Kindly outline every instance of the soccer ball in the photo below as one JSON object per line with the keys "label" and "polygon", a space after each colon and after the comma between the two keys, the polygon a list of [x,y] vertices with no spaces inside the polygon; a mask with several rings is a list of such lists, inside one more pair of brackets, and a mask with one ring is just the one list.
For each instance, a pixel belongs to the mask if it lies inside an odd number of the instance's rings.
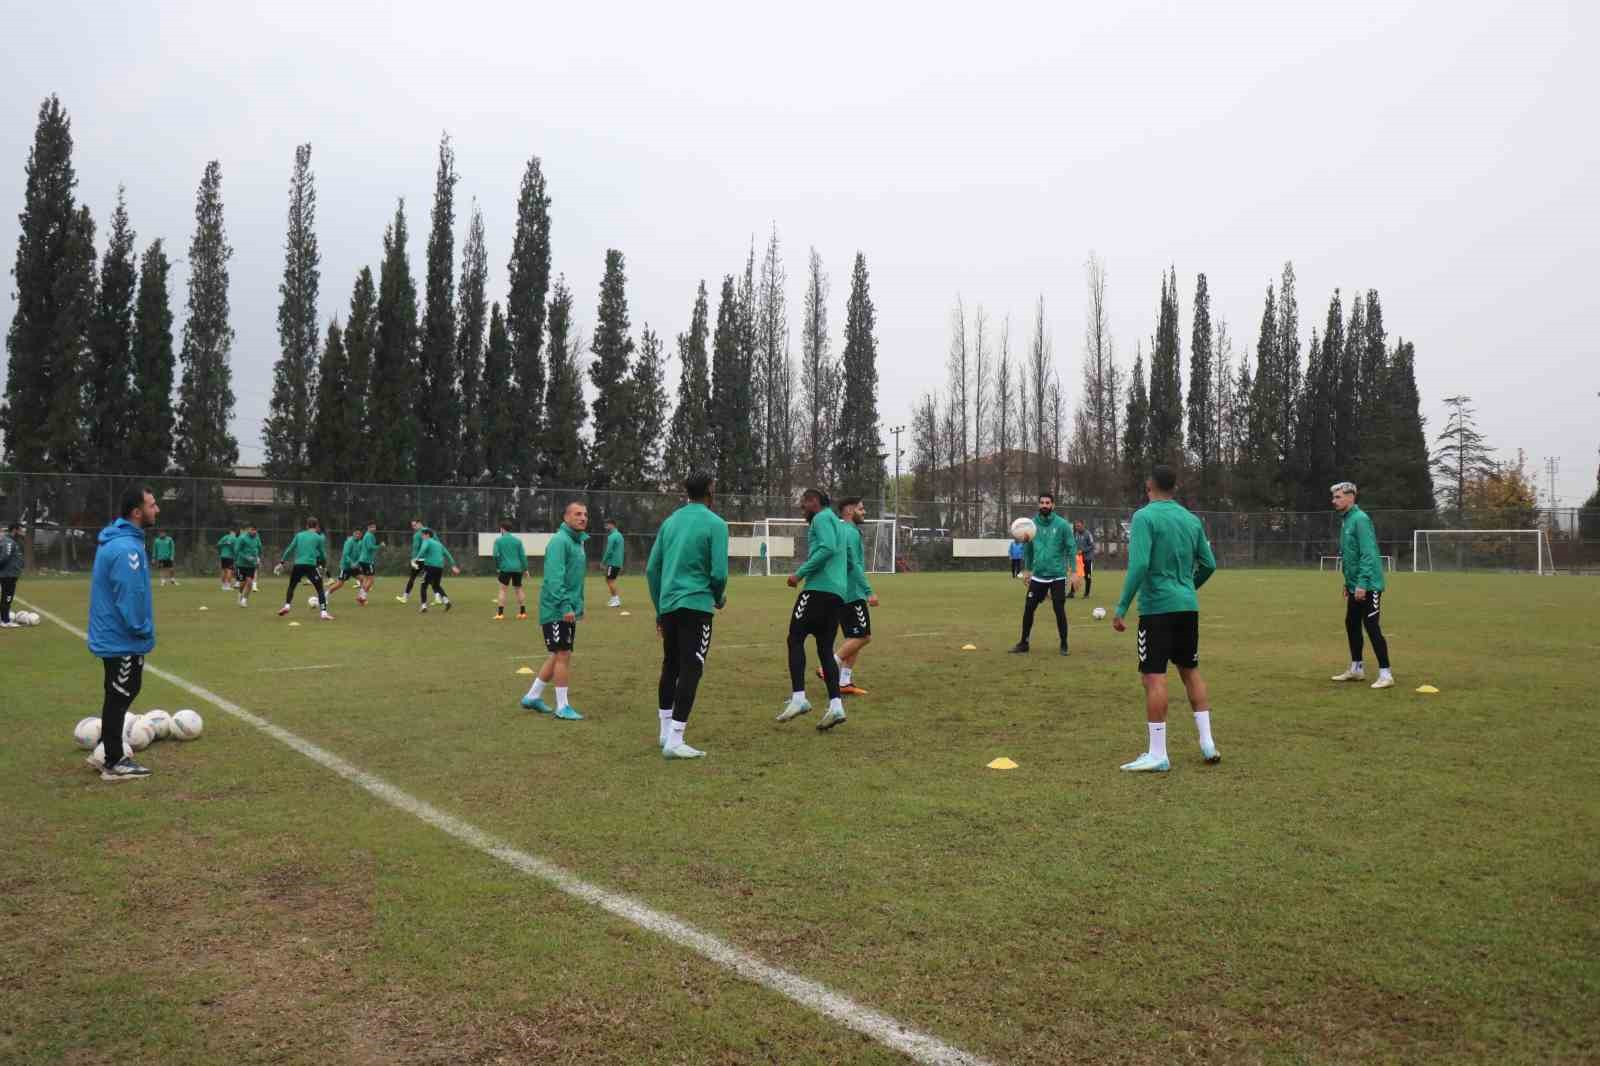
{"label": "soccer ball", "polygon": [[1107,610],[1103,607],[1095,607],[1091,613],[1092,618],[1096,620],[1103,620],[1107,615]]}
{"label": "soccer ball", "polygon": [[154,709],[143,715],[142,720],[153,732],[155,740],[166,739],[170,734],[172,717],[166,710]]}
{"label": "soccer ball", "polygon": [[93,750],[100,740],[101,734],[101,717],[85,717],[78,722],[74,731],[75,741],[79,747],[85,750]]}
{"label": "soccer ball", "polygon": [[313,608],[317,608],[320,601],[316,595],[308,596],[307,606]]}
{"label": "soccer ball", "polygon": [[139,718],[132,718],[125,724],[123,738],[124,748],[134,751],[141,751],[149,747],[155,738],[153,730]]}
{"label": "soccer ball", "polygon": [[25,626],[36,626],[40,624],[41,619],[39,615],[32,612],[21,611],[13,613],[13,619]]}
{"label": "soccer ball", "polygon": [[197,712],[191,709],[180,709],[172,714],[169,735],[172,739],[186,741],[198,738],[203,730],[203,720]]}
{"label": "soccer ball", "polygon": [[1028,542],[1034,537],[1036,530],[1035,522],[1030,518],[1020,517],[1011,524],[1010,531],[1012,538],[1019,542]]}

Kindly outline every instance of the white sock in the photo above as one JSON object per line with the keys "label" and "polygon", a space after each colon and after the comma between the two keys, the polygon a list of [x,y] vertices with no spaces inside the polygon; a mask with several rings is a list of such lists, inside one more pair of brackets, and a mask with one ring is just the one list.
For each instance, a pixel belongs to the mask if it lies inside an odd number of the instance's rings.
{"label": "white sock", "polygon": [[557,709],[568,706],[568,688],[559,686],[555,689],[557,701]]}
{"label": "white sock", "polygon": [[1210,709],[1202,711],[1194,711],[1194,719],[1199,735],[1199,741],[1202,747],[1208,749],[1214,747],[1214,742],[1212,737],[1210,719]]}
{"label": "white sock", "polygon": [[1380,668],[1379,673],[1379,678],[1389,678],[1392,676],[1389,668]]}
{"label": "white sock", "polygon": [[686,726],[686,723],[673,720],[669,720],[668,733],[668,742],[667,746],[674,747],[683,744]]}
{"label": "white sock", "polygon": [[1159,759],[1167,759],[1166,736],[1166,723],[1147,723],[1149,732],[1149,754]]}
{"label": "white sock", "polygon": [[791,702],[796,703],[802,703],[806,701],[805,693],[802,689],[791,694]]}
{"label": "white sock", "polygon": [[829,711],[834,711],[836,710],[843,714],[843,709],[842,700],[839,698],[832,698],[829,702]]}
{"label": "white sock", "polygon": [[540,678],[536,678],[529,691],[529,697],[536,699],[540,698],[548,683]]}
{"label": "white sock", "polygon": [[673,710],[662,708],[658,709],[659,719],[659,727],[658,742],[664,746],[669,736],[672,720]]}
{"label": "white sock", "polygon": [[1352,661],[1350,668],[1351,672],[1362,673],[1364,672],[1364,663],[1361,661]]}
{"label": "white sock", "polygon": [[853,677],[853,668],[847,664],[840,662],[840,681],[841,685],[847,685],[852,683]]}

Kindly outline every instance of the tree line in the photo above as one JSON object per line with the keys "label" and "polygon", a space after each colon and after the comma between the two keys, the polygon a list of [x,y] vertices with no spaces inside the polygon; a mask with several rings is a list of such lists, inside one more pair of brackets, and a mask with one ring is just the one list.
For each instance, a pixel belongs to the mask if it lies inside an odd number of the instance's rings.
{"label": "tree line", "polygon": [[[668,488],[696,468],[714,470],[723,492],[785,496],[803,482],[863,494],[881,487],[876,326],[865,256],[857,252],[852,267],[842,353],[835,355],[828,320],[829,278],[815,249],[809,255],[798,366],[791,349],[784,260],[775,225],[758,262],[754,240],[741,271],[722,276],[714,321],[706,282],[700,280],[675,350],[680,369],[675,398],[667,393],[668,341],[647,323],[635,334],[628,309],[626,258],[617,248],[606,251],[595,325],[587,343],[573,313],[573,292],[564,274],[552,277],[551,198],[540,158],[529,158],[519,186],[504,301],[487,293],[488,239],[479,205],[471,204],[457,263],[456,154],[447,133],[439,143],[421,292],[409,258],[409,222],[403,197],[385,229],[378,268],[358,271],[343,315],[323,316],[312,145],[296,147],[290,178],[272,393],[262,432],[264,474],[280,480],[642,490]],[[218,477],[232,475],[239,447],[229,430],[233,409],[228,244],[218,162],[208,163],[197,193],[185,322],[176,352],[167,288],[171,264],[159,239],[138,256],[125,197],[120,190],[105,255],[97,258],[92,213],[76,199],[70,118],[54,95],[42,102],[29,159],[16,263],[17,309],[7,336],[8,374],[0,419],[6,465],[18,471],[85,471]]]}

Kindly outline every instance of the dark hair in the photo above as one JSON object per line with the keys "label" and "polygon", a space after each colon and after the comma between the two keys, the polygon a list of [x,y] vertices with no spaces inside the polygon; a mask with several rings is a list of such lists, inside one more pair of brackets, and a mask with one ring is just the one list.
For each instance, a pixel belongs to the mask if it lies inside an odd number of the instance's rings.
{"label": "dark hair", "polygon": [[840,500],[838,504],[839,509],[850,507],[863,502],[863,498],[859,496],[851,496]]}
{"label": "dark hair", "polygon": [[6,527],[8,533],[13,533],[20,532],[23,528],[21,524],[16,522],[12,522]]}
{"label": "dark hair", "polygon": [[423,526],[420,531],[424,536],[429,537],[435,536],[435,532],[431,527]]}
{"label": "dark hair", "polygon": [[509,532],[512,524],[511,519],[502,517],[499,521],[498,525],[501,530]]}
{"label": "dark hair", "polygon": [[687,497],[693,501],[703,501],[709,496],[713,480],[712,474],[702,471],[697,471],[690,474],[685,480],[684,486]]}
{"label": "dark hair", "polygon": [[571,499],[564,505],[563,512],[563,518],[575,506],[580,506],[587,509],[587,505],[583,500],[577,499]]}
{"label": "dark hair", "polygon": [[319,520],[314,516],[308,516],[305,522],[305,528],[312,529],[319,529],[320,525]]}
{"label": "dark hair", "polygon": [[1176,473],[1170,465],[1160,463],[1153,466],[1151,473],[1151,479],[1159,490],[1163,492],[1171,492],[1175,488],[1177,481]]}
{"label": "dark hair", "polygon": [[1052,504],[1055,502],[1055,498],[1052,492],[1047,490],[1038,492],[1038,498],[1051,500]]}
{"label": "dark hair", "polygon": [[802,500],[814,500],[822,507],[827,507],[831,504],[828,494],[824,491],[818,488],[811,488],[804,491],[802,496]]}
{"label": "dark hair", "polygon": [[614,527],[617,525],[617,520],[611,517],[607,517],[603,523]]}
{"label": "dark hair", "polygon": [[155,495],[147,485],[141,484],[129,484],[123,491],[120,502],[119,517],[126,518],[129,513],[143,506],[145,495]]}

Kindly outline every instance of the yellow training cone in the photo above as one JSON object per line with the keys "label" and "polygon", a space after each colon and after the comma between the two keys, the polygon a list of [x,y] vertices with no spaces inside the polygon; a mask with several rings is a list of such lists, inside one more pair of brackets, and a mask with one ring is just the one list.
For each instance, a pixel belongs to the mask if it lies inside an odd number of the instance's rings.
{"label": "yellow training cone", "polygon": [[201,611],[205,611],[209,610],[207,606],[200,606],[198,609]]}
{"label": "yellow training cone", "polygon": [[961,650],[968,651],[977,650],[977,646],[973,644],[969,643],[964,645],[963,645]]}
{"label": "yellow training cone", "polygon": [[302,624],[296,621],[292,621],[288,623],[289,627],[298,627]]}
{"label": "yellow training cone", "polygon": [[536,672],[529,667],[525,666],[518,669],[516,673],[520,675],[531,675]]}
{"label": "yellow training cone", "polygon": [[620,617],[630,617],[632,612],[625,611],[620,611]]}
{"label": "yellow training cone", "polygon": [[1007,757],[1000,757],[987,764],[987,768],[998,770],[1010,770],[1018,768],[1018,764]]}
{"label": "yellow training cone", "polygon": [[1436,686],[1426,685],[1419,686],[1415,691],[1422,694],[1436,694],[1440,691]]}

